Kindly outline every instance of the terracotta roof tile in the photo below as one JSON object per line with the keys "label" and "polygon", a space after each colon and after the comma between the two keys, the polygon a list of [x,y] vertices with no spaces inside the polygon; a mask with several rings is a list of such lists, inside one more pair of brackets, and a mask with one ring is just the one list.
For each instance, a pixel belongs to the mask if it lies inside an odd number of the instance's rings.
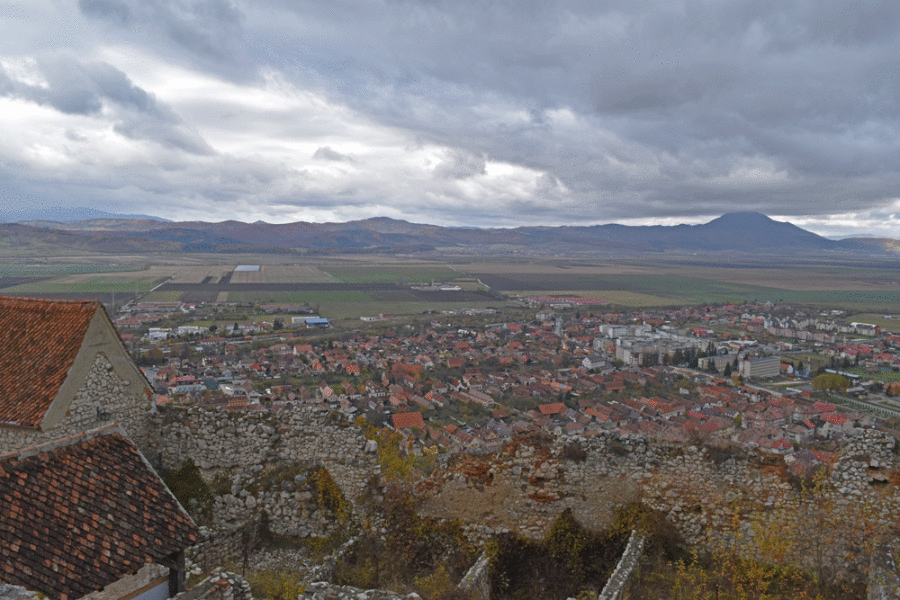
{"label": "terracotta roof tile", "polygon": [[0,424],[37,428],[63,383],[81,346],[91,320],[100,305],[97,301],[71,301],[0,297]]}
{"label": "terracotta roof tile", "polygon": [[559,414],[565,411],[566,407],[564,403],[558,402],[559,403],[540,404],[538,407],[542,415],[552,415]]}
{"label": "terracotta roof tile", "polygon": [[134,573],[146,562],[157,561],[196,542],[199,531],[132,443],[114,426],[4,456],[0,462],[0,581],[37,591],[53,599],[75,598],[102,588],[128,574]]}
{"label": "terracotta roof tile", "polygon": [[392,415],[392,421],[395,429],[399,429],[409,427],[416,427],[424,429],[425,426],[421,412],[409,412],[407,413],[397,413]]}

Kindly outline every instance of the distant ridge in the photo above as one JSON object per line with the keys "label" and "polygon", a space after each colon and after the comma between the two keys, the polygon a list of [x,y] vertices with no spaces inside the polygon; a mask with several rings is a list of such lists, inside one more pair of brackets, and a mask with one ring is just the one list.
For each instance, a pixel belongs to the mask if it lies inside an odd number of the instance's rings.
{"label": "distant ridge", "polygon": [[128,220],[143,219],[165,222],[171,222],[159,217],[135,214],[114,214],[87,207],[50,207],[46,208],[34,208],[13,210],[9,209],[0,209],[0,222],[30,224],[34,222],[61,223],[69,223],[97,219],[124,219]]}
{"label": "distant ridge", "polygon": [[56,231],[103,241],[104,249],[115,245],[117,240],[132,249],[140,238],[150,252],[157,245],[160,251],[231,252],[353,251],[420,252],[438,249],[450,251],[510,252],[517,248],[527,252],[680,253],[755,253],[767,255],[794,254],[890,252],[892,246],[888,241],[830,240],[786,222],[780,222],[756,212],[736,212],[723,215],[704,224],[665,226],[627,226],[616,224],[585,226],[536,226],[507,229],[481,229],[420,224],[384,217],[341,223],[319,223],[299,222],[283,224],[247,223],[232,220],[215,223],[203,222],[170,222],[145,218],[104,217],[72,222],[33,221],[19,226],[45,232]]}

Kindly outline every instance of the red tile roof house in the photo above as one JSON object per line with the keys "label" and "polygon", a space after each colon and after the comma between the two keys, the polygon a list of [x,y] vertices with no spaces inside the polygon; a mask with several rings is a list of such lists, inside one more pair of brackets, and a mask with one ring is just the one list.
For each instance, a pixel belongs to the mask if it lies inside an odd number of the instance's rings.
{"label": "red tile roof house", "polygon": [[147,592],[154,598],[167,598],[185,590],[186,575],[184,549],[197,542],[200,531],[125,433],[113,425],[0,456],[0,581],[34,591],[54,600],[73,600],[91,594],[90,598],[125,599]]}
{"label": "red tile roof house", "polygon": [[0,454],[24,447],[75,434],[114,422],[121,425],[139,448],[148,449],[148,420],[153,389],[127,352],[104,308],[98,301],[69,301],[0,297]]}
{"label": "red tile roof house", "polygon": [[394,428],[398,430],[405,428],[414,428],[425,429],[425,424],[421,412],[409,412],[405,413],[396,413],[391,415]]}

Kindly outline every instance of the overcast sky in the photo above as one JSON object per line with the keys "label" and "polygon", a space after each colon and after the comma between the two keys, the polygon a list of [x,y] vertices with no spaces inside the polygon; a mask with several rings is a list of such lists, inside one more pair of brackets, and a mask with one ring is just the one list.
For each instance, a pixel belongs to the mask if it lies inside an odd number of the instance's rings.
{"label": "overcast sky", "polygon": [[754,210],[826,235],[900,235],[900,2],[808,0],[566,2],[475,0],[372,1],[362,0],[0,0],[0,197],[7,214],[24,207],[88,207],[108,212],[148,214],[175,220],[345,221],[380,216],[444,225],[499,226],[608,223],[643,224],[699,223],[729,211]]}

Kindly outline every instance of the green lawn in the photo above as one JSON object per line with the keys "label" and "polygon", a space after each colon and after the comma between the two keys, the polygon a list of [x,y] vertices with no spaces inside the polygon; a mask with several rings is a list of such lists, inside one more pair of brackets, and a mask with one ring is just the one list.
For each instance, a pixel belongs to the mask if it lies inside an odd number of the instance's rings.
{"label": "green lawn", "polygon": [[[893,314],[894,318],[885,318],[885,313],[857,313],[848,317],[848,320],[854,322],[860,322],[873,324],[879,326],[888,331],[896,332],[900,332],[900,313]],[[900,309],[900,304],[893,309],[895,310]],[[886,307],[887,311],[890,307]]]}

